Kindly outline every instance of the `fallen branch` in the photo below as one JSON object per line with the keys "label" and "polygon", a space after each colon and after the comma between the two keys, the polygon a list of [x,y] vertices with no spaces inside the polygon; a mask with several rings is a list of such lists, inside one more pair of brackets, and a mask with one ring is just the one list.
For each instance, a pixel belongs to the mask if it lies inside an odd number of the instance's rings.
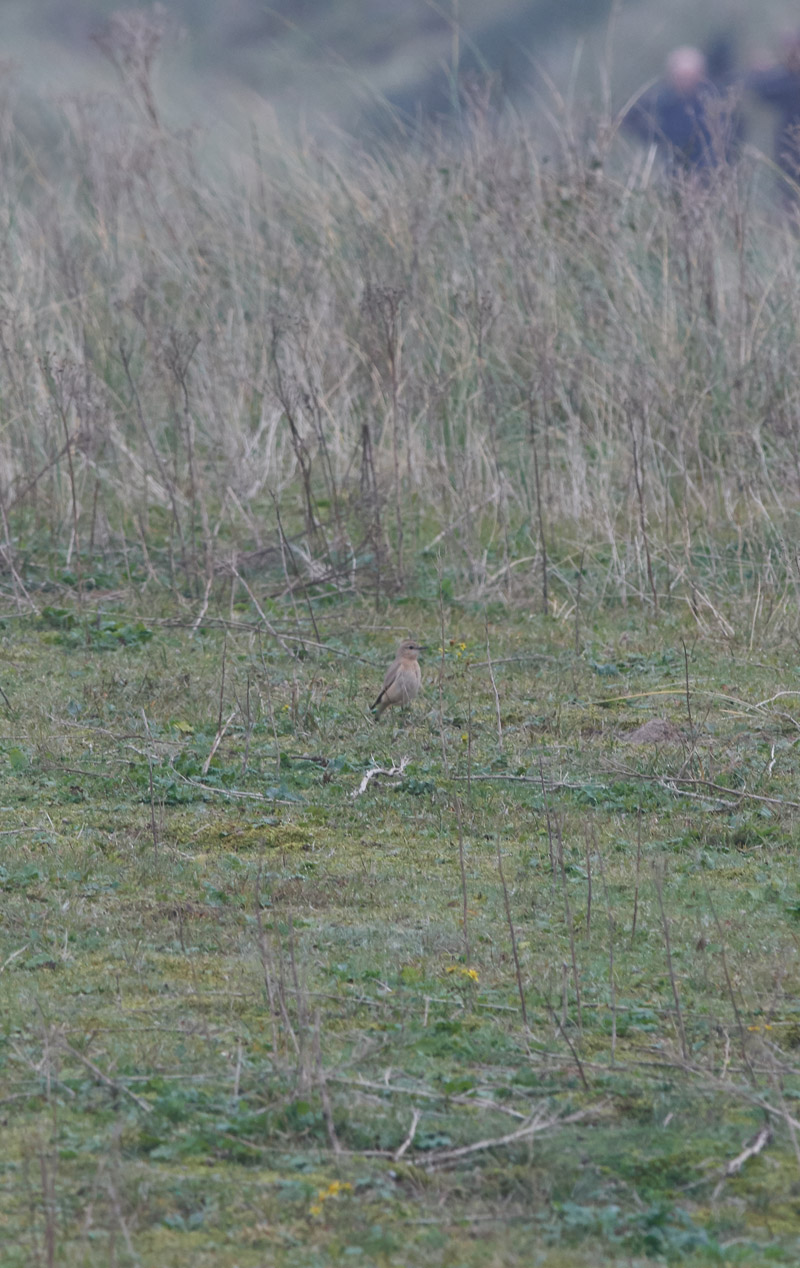
{"label": "fallen branch", "polygon": [[[776,693],[772,696],[756,703],[750,706],[753,710],[762,710],[768,705],[779,699],[786,697],[800,697],[800,692],[793,690],[783,690]],[[746,704],[748,702],[741,702]]]}
{"label": "fallen branch", "polygon": [[[473,773],[469,776],[465,775],[450,775],[449,778],[454,781],[465,782],[469,779],[473,782],[512,782],[533,784],[542,789],[542,781],[539,775],[534,776],[507,774],[477,774]],[[544,792],[553,792],[561,790],[569,790],[580,791],[590,787],[597,787],[590,779],[583,783],[571,783],[564,781],[559,781],[548,784],[544,787]]]}
{"label": "fallen branch", "polygon": [[771,1140],[772,1134],[768,1126],[764,1125],[740,1153],[725,1166],[725,1175],[730,1176],[738,1173],[744,1164],[751,1158],[758,1155]]}
{"label": "fallen branch", "polygon": [[358,788],[351,793],[351,797],[354,799],[362,795],[366,790],[369,784],[374,777],[381,775],[388,777],[396,777],[402,775],[404,771],[411,759],[408,755],[400,758],[400,763],[389,768],[383,768],[376,765],[370,768],[364,775]]}
{"label": "fallen branch", "polygon": [[421,1117],[421,1112],[414,1107],[412,1115],[412,1122],[406,1137],[394,1155],[394,1160],[397,1161],[404,1155],[412,1143],[414,1139],[419,1121]]}
{"label": "fallen branch", "polygon": [[205,616],[208,609],[210,594],[213,583],[213,573],[207,579],[203,601],[198,615],[191,628],[190,639],[194,637]]}
{"label": "fallen branch", "polygon": [[748,1160],[760,1153],[772,1139],[772,1131],[766,1123],[745,1146],[743,1150],[726,1164],[721,1178],[715,1188],[712,1196],[715,1201],[724,1186],[724,1180],[737,1174]]}
{"label": "fallen branch", "polygon": [[202,768],[201,774],[204,778],[208,773],[210,765],[221,742],[225,735],[230,724],[236,715],[237,709],[234,709],[223,725],[218,730],[211,748],[206,758]]}
{"label": "fallen branch", "polygon": [[557,660],[555,656],[542,653],[533,653],[531,654],[488,660],[483,662],[469,661],[465,667],[468,670],[491,667],[501,665],[544,661],[553,662]]}
{"label": "fallen branch", "polygon": [[63,1048],[78,1060],[104,1085],[116,1093],[126,1095],[140,1108],[149,1114],[153,1108],[147,1102],[129,1089],[125,1084],[111,1078],[82,1053],[66,1041],[62,1040]]}
{"label": "fallen branch", "polygon": [[736,801],[720,801],[725,807],[734,807],[743,800],[753,801],[791,809],[800,809],[800,802],[749,792],[745,789],[736,789],[700,778],[692,778],[680,776],[667,776],[649,775],[622,767],[610,767],[608,773],[657,784],[666,790],[676,795],[685,795],[689,797],[693,796],[687,789],[693,787],[705,789],[715,793],[724,793]]}
{"label": "fallen branch", "polygon": [[12,952],[0,966],[0,973],[4,972],[7,967],[16,959],[27,950],[29,944],[26,944]]}
{"label": "fallen branch", "polygon": [[584,1119],[591,1112],[587,1109],[578,1111],[564,1117],[546,1118],[541,1114],[536,1115],[526,1124],[514,1132],[499,1137],[486,1139],[454,1149],[436,1151],[428,1155],[423,1162],[426,1167],[435,1166],[480,1152],[514,1143],[551,1129]]}
{"label": "fallen branch", "polygon": [[173,768],[170,769],[170,774],[192,787],[214,795],[220,796],[230,799],[247,799],[276,804],[288,805],[295,804],[287,799],[269,797],[259,793],[237,790],[225,789],[208,785],[195,778],[185,776]]}
{"label": "fallen branch", "polygon": [[374,1091],[383,1094],[395,1094],[408,1097],[447,1102],[486,1110],[521,1120],[527,1121],[529,1116],[507,1105],[493,1101],[486,1096],[454,1095],[418,1087],[403,1087],[389,1083],[380,1083],[351,1078],[344,1076],[328,1075],[328,1081],[345,1085],[360,1090]]}
{"label": "fallen branch", "polygon": [[257,612],[260,619],[269,633],[280,645],[287,654],[294,655],[281,635],[269,621],[263,611],[246,580],[240,574],[235,567],[231,564],[232,572],[244,589]]}

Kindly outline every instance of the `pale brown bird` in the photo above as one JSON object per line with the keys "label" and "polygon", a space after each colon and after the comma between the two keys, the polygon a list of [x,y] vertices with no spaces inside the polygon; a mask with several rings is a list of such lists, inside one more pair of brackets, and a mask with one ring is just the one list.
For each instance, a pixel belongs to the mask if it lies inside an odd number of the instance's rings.
{"label": "pale brown bird", "polygon": [[413,702],[420,690],[421,682],[421,673],[418,659],[419,653],[424,649],[415,639],[405,639],[400,644],[396,658],[386,673],[382,689],[371,708],[376,711],[376,720],[380,720],[382,714],[387,707],[394,705],[406,706]]}

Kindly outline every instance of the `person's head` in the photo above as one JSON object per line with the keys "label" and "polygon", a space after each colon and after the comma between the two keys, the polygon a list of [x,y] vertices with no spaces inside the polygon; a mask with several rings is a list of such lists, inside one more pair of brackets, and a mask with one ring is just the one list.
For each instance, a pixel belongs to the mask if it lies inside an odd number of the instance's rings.
{"label": "person's head", "polygon": [[684,46],[673,50],[669,55],[666,62],[666,77],[669,84],[681,95],[688,96],[695,92],[707,78],[707,62],[703,53],[697,48],[690,46]]}

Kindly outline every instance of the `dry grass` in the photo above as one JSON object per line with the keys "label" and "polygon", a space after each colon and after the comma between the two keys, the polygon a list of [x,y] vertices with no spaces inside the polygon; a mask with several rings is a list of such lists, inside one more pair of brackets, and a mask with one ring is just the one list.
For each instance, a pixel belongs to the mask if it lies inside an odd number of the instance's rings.
{"label": "dry grass", "polygon": [[777,622],[797,608],[793,520],[800,496],[797,402],[797,241],[789,225],[773,223],[755,198],[749,165],[706,188],[666,190],[643,159],[624,153],[611,119],[577,128],[562,116],[557,153],[547,156],[519,119],[495,120],[475,98],[459,138],[436,135],[384,153],[262,150],[261,141],[216,176],[201,163],[197,136],[171,134],[161,121],[137,44],[129,42],[116,59],[129,65],[121,98],[66,102],[57,153],[44,158],[25,149],[8,99],[2,115],[2,302],[3,424],[0,440],[1,503],[6,571],[19,604],[31,597],[19,558],[45,558],[79,589],[99,575],[122,574],[180,595],[208,592],[222,575],[241,591],[248,566],[267,570],[281,590],[408,589],[441,558],[451,590],[483,598],[545,593],[551,608],[575,603],[580,573],[584,602],[687,599],[701,624],[730,635],[729,595],[745,596]]}
{"label": "dry grass", "polygon": [[[18,1263],[158,1261],[311,1264],[360,1248],[378,1264],[400,1261],[411,1243],[426,1262],[488,1263],[476,1226],[498,1242],[496,1261],[529,1263],[532,1238],[552,1266],[587,1262],[596,1249],[700,1264],[740,1246],[740,1262],[793,1262],[796,1237],[796,880],[796,513],[799,503],[797,238],[764,207],[748,166],[705,188],[667,189],[604,118],[578,128],[562,113],[552,154],[518,119],[497,120],[473,97],[461,136],[432,135],[392,150],[280,150],[260,141],[216,175],[196,136],[171,134],[150,91],[148,30],[116,28],[125,95],[65,104],[58,148],[46,159],[27,150],[8,102],[2,121],[0,530],[4,562],[3,686],[6,840],[0,880],[9,913],[1,957],[12,1143],[4,1179]],[[365,711],[401,626],[442,641],[425,663],[426,690],[409,720],[375,729]],[[625,746],[654,714],[667,719],[658,744]]]}

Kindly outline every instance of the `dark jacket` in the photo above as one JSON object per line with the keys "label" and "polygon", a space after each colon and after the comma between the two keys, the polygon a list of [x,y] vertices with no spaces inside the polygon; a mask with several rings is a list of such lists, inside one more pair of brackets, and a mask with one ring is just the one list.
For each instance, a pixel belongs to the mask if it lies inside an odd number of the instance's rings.
{"label": "dark jacket", "polygon": [[796,181],[800,175],[800,73],[779,66],[768,70],[751,73],[747,81],[748,86],[762,101],[776,108],[779,115],[775,138],[775,160],[782,169]]}
{"label": "dark jacket", "polygon": [[668,83],[657,86],[639,100],[625,118],[625,125],[647,143],[655,143],[664,150],[669,164],[676,170],[709,169],[731,161],[735,158],[740,136],[740,127],[735,110],[726,95],[711,83],[704,83],[691,94],[680,94]]}

